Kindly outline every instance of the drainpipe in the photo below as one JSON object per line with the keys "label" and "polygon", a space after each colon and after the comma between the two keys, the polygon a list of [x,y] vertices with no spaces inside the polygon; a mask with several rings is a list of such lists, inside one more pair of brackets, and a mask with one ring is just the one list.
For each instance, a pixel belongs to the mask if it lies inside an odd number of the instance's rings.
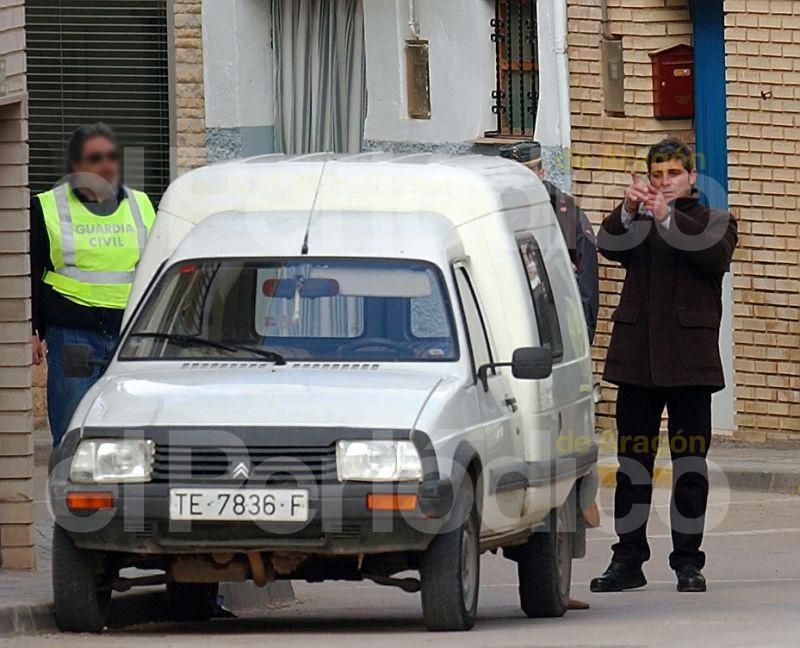
{"label": "drainpipe", "polygon": [[408,25],[412,38],[405,41],[406,75],[406,97],[407,111],[409,118],[426,120],[431,118],[429,43],[421,38],[417,13],[416,0],[409,0],[408,6],[409,20]]}
{"label": "drainpipe", "polygon": [[610,23],[608,1],[606,0],[601,0],[601,34],[604,39],[609,40],[614,40],[617,38],[610,32]]}
{"label": "drainpipe", "polygon": [[409,28],[414,39],[415,40],[420,40],[420,28],[419,23],[417,19],[416,4],[416,0],[409,0]]}
{"label": "drainpipe", "polygon": [[553,25],[554,31],[554,52],[556,63],[558,89],[557,96],[559,115],[559,140],[558,144],[563,149],[569,149],[571,140],[570,125],[571,118],[570,109],[568,50],[567,46],[568,28],[566,3],[562,0],[555,0]]}

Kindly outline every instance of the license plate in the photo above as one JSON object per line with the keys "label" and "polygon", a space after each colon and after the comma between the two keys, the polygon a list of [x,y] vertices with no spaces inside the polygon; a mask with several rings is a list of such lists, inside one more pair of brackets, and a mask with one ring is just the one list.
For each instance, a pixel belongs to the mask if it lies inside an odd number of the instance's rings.
{"label": "license plate", "polygon": [[309,516],[309,499],[307,490],[219,489],[170,489],[170,520],[247,521],[306,522]]}

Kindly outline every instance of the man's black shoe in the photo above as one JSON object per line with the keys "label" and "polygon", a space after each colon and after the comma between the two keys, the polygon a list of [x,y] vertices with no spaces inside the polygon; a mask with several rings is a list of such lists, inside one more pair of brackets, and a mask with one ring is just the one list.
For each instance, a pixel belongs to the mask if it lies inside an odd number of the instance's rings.
{"label": "man's black shoe", "polygon": [[591,592],[620,592],[626,590],[633,589],[645,586],[647,582],[644,574],[640,567],[636,568],[617,561],[612,561],[607,570],[599,577],[592,580],[590,586]]}
{"label": "man's black shoe", "polygon": [[678,581],[677,584],[677,591],[682,592],[704,592],[707,590],[706,581],[699,568],[688,565],[677,568],[676,572]]}

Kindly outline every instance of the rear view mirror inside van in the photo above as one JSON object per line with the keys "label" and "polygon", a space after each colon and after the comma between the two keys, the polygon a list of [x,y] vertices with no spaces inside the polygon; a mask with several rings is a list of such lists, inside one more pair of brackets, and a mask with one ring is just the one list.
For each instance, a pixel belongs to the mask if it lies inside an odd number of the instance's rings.
{"label": "rear view mirror inside van", "polygon": [[264,295],[275,299],[293,299],[298,295],[305,299],[317,299],[325,297],[334,297],[340,295],[340,289],[337,281],[330,279],[268,279],[262,283],[262,290]]}

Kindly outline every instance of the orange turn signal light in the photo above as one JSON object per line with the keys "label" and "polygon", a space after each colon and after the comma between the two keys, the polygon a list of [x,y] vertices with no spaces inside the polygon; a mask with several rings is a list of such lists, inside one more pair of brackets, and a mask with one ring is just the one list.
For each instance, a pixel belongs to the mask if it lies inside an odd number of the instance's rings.
{"label": "orange turn signal light", "polygon": [[378,510],[391,511],[410,511],[416,508],[418,499],[416,495],[406,494],[388,494],[372,493],[367,495],[367,509],[374,511]]}
{"label": "orange turn signal light", "polygon": [[113,508],[114,502],[113,494],[109,492],[69,492],[66,497],[66,502],[69,509],[76,511],[93,511]]}

